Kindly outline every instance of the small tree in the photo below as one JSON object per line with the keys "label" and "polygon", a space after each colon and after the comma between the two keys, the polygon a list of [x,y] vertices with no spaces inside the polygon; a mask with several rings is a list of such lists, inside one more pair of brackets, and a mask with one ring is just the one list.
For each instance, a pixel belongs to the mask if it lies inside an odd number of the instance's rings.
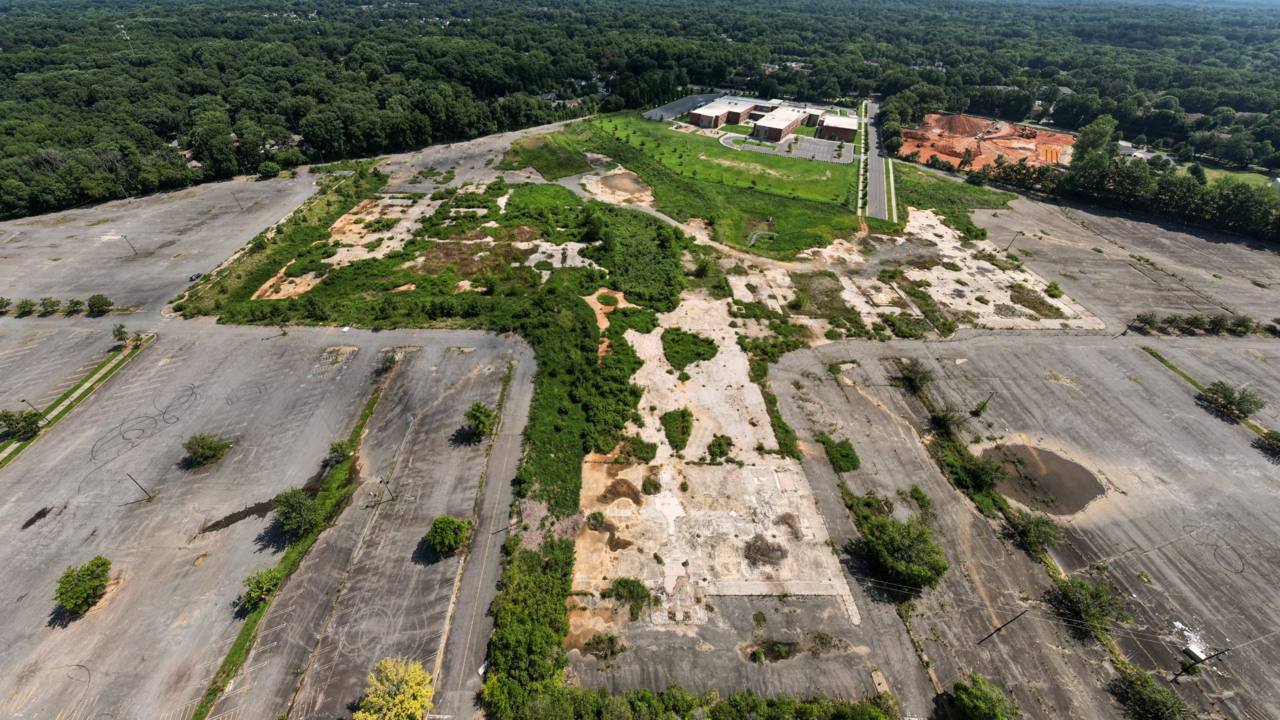
{"label": "small tree", "polygon": [[123,324],[116,324],[113,328],[112,332],[114,340],[120,343],[123,343],[127,341],[129,337],[127,330]]}
{"label": "small tree", "polygon": [[273,498],[272,506],[280,520],[283,528],[290,541],[304,537],[320,527],[324,521],[321,509],[316,501],[302,489],[293,488],[280,493]]}
{"label": "small tree", "polygon": [[259,176],[263,179],[271,179],[276,177],[281,173],[281,168],[276,162],[267,161],[260,164],[258,168]]}
{"label": "small tree", "polygon": [[999,688],[990,684],[986,679],[969,673],[967,683],[961,679],[956,680],[953,688],[954,702],[953,706],[957,717],[961,720],[1010,720],[1019,716],[1018,708]]}
{"label": "small tree", "polygon": [[902,381],[911,392],[918,394],[924,390],[933,380],[933,373],[923,362],[917,359],[913,359],[901,364],[900,369]]}
{"label": "small tree", "polygon": [[66,312],[69,314],[75,314],[81,312],[85,306],[85,301],[78,299],[71,299],[67,301],[66,308]]}
{"label": "small tree", "polygon": [[426,540],[435,550],[438,555],[443,556],[448,555],[454,552],[469,540],[471,531],[471,523],[445,514],[445,516],[436,517],[426,536]]}
{"label": "small tree", "polygon": [[40,299],[41,314],[47,315],[55,313],[61,307],[61,301],[51,297],[44,297]]}
{"label": "small tree", "polygon": [[215,435],[202,433],[193,436],[186,441],[183,446],[187,453],[186,461],[190,467],[202,467],[217,463],[233,444]]}
{"label": "small tree", "polygon": [[1090,585],[1086,580],[1076,577],[1057,579],[1056,586],[1050,593],[1049,599],[1051,603],[1061,614],[1084,622],[1096,634],[1104,630],[1108,620],[1125,621],[1130,617],[1122,599],[1112,592],[1113,588],[1110,581],[1104,580],[1096,586]]}
{"label": "small tree", "polygon": [[1058,547],[1063,541],[1062,529],[1053,521],[1047,517],[1019,509],[1010,519],[1010,525],[1017,536],[1030,551],[1037,555],[1049,549]]}
{"label": "small tree", "polygon": [[433,690],[430,674],[425,671],[421,663],[400,657],[383,659],[377,663],[367,678],[367,687],[352,720],[421,720],[432,706]]}
{"label": "small tree", "polygon": [[23,439],[35,434],[39,428],[39,424],[42,417],[40,413],[31,410],[23,411],[7,411],[0,411],[0,432],[17,439]]}
{"label": "small tree", "polygon": [[12,301],[8,298],[0,297],[0,315],[7,313],[8,309],[12,305]]}
{"label": "small tree", "polygon": [[111,561],[102,556],[97,556],[81,567],[68,566],[58,581],[55,593],[55,600],[59,608],[71,616],[82,615],[90,609],[102,598],[108,584]]}
{"label": "small tree", "polygon": [[98,315],[107,313],[112,309],[113,305],[112,301],[104,295],[100,294],[95,294],[89,297],[87,304],[89,313]]}
{"label": "small tree", "polygon": [[482,438],[491,436],[496,429],[496,415],[493,409],[482,403],[476,402],[469,407],[465,414],[466,425],[467,429],[473,436]]}
{"label": "small tree", "polygon": [[30,315],[34,310],[36,306],[35,301],[29,298],[24,298],[16,304],[15,308],[17,315],[21,316]]}
{"label": "small tree", "polygon": [[1244,420],[1264,408],[1266,404],[1261,398],[1243,386],[1237,388],[1232,386],[1224,381],[1215,381],[1206,389],[1205,394],[1209,399],[1229,414]]}
{"label": "small tree", "polygon": [[274,567],[259,571],[247,577],[243,581],[244,590],[240,598],[240,604],[248,612],[252,613],[265,604],[278,588],[283,579],[283,573],[280,568]]}

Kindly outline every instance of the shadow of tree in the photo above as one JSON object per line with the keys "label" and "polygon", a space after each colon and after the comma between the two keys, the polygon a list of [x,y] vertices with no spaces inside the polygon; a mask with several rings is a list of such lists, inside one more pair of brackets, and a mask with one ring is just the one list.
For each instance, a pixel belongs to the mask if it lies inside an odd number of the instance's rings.
{"label": "shadow of tree", "polygon": [[1280,465],[1280,448],[1268,443],[1263,437],[1256,437],[1252,444],[1254,448],[1262,452],[1269,462],[1274,465]]}
{"label": "shadow of tree", "polygon": [[1197,405],[1210,414],[1229,424],[1240,424],[1240,420],[1228,412],[1211,397],[1203,393],[1199,393],[1196,398]]}
{"label": "shadow of tree", "polygon": [[289,537],[279,516],[274,514],[270,522],[255,538],[256,552],[264,552],[279,553],[284,551],[288,544]]}
{"label": "shadow of tree", "polygon": [[427,539],[424,535],[419,541],[412,555],[412,562],[418,565],[425,566],[429,566],[439,562],[442,558],[431,543]]}

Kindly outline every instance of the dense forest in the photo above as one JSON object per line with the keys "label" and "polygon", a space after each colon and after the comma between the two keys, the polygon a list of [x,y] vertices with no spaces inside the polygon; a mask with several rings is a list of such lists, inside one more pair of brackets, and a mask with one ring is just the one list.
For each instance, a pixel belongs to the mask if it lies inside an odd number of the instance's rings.
{"label": "dense forest", "polygon": [[1258,4],[1208,6],[1047,2],[808,0],[759,1],[579,0],[348,3],[337,0],[254,0],[227,5],[184,0],[5,0],[0,2],[0,217],[15,217],[224,177],[319,159],[366,155],[476,136],[606,110],[652,105],[699,85],[828,102],[878,92],[893,102],[905,122],[933,110],[965,110],[1015,119],[1037,118],[1077,129],[1108,115],[1126,136],[1186,155],[1209,155],[1234,163],[1280,164],[1280,12]]}

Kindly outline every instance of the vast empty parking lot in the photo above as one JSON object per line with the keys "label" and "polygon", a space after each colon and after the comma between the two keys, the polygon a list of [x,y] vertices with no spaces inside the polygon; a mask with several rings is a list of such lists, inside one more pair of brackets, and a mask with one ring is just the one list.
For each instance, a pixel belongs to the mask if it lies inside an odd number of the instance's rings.
{"label": "vast empty parking lot", "polygon": [[302,169],[296,178],[283,177],[267,181],[244,179],[197,186],[189,189],[0,223],[0,295],[16,302],[22,298],[85,299],[100,292],[120,306],[156,310],[186,287],[190,274],[209,272],[257,234],[291,212],[316,189],[315,176]]}
{"label": "vast empty parking lot", "polygon": [[[1135,662],[1162,677],[1177,671],[1180,651],[1193,639],[1220,650],[1273,632],[1280,620],[1272,597],[1280,562],[1274,549],[1280,498],[1274,484],[1275,463],[1252,446],[1254,433],[1205,411],[1195,389],[1140,348],[1148,344],[1204,384],[1221,377],[1235,384],[1250,382],[1264,397],[1280,397],[1276,375],[1267,371],[1278,355],[1270,340],[1169,341],[1156,338],[984,338],[946,343],[904,343],[893,346],[839,343],[789,355],[774,380],[797,427],[837,430],[857,445],[864,467],[845,478],[857,493],[871,489],[891,497],[917,483],[934,498],[940,511],[935,526],[953,567],[940,587],[918,600],[913,627],[942,687],[970,670],[996,679],[1016,697],[1023,712],[1035,717],[1096,717],[1116,714],[1106,687],[1112,678],[1095,643],[1082,641],[1040,601],[1049,578],[941,478],[915,435],[927,428],[927,416],[919,403],[891,384],[897,357],[921,358],[936,370],[935,395],[939,402],[969,409],[995,391],[990,410],[963,431],[996,441],[1027,444],[1050,450],[1098,475],[1105,493],[1077,513],[1061,516],[1071,542],[1053,555],[1068,573],[1104,569],[1121,587],[1136,620],[1115,629],[1115,638]],[[1233,654],[1196,680],[1184,679],[1185,696],[1205,709],[1248,718],[1277,716],[1273,669],[1280,664],[1280,644],[1263,641]],[[998,625],[1029,608],[1030,616],[978,649],[974,644]],[[807,465],[817,493],[818,475],[831,473],[817,445]],[[852,384],[830,378],[815,383],[831,361],[851,361],[841,372]],[[834,535],[844,513],[837,500],[830,505]],[[1264,411],[1258,421],[1272,428],[1277,422]],[[789,383],[802,379],[806,389],[798,391]],[[855,570],[853,579],[874,590]]]}
{"label": "vast empty parking lot", "polygon": [[[402,655],[418,659],[434,673],[461,556],[436,557],[422,539],[433,518],[447,513],[466,518],[475,506],[490,443],[469,438],[462,429],[464,411],[474,401],[496,406],[511,362],[511,394],[528,399],[533,355],[521,341],[472,332],[399,332],[380,334],[380,340],[396,346],[403,357],[371,421],[362,451],[362,488],[351,505],[282,590],[264,624],[258,648],[213,714],[239,718],[273,718],[288,709],[298,718],[340,718],[360,698],[368,669],[383,657]],[[450,657],[444,672],[474,674],[475,668],[457,667],[461,660]],[[523,414],[502,431],[519,435]],[[481,600],[463,596],[460,609]],[[509,482],[511,477],[495,476],[492,485]]]}
{"label": "vast empty parking lot", "polygon": [[[234,606],[242,577],[274,563],[279,549],[261,512],[219,531],[202,533],[202,528],[290,487],[304,485],[318,473],[330,441],[345,437],[369,394],[380,339],[366,333],[342,334],[335,330],[280,332],[255,328],[217,328],[208,322],[175,326],[4,470],[2,524],[5,616],[0,626],[6,640],[0,662],[9,672],[0,682],[0,697],[18,700],[14,711],[29,717],[79,716],[154,717],[199,696],[238,627]],[[63,628],[53,615],[52,592],[63,566],[83,563],[96,554],[106,555],[123,581],[100,608]],[[199,432],[214,432],[236,442],[223,461],[211,469],[184,470],[182,441]],[[126,475],[131,475],[156,496],[150,503]]]}
{"label": "vast empty parking lot", "polygon": [[109,321],[90,323],[32,323],[0,320],[0,410],[26,409],[23,399],[43,410],[103,361],[118,345],[111,336]]}

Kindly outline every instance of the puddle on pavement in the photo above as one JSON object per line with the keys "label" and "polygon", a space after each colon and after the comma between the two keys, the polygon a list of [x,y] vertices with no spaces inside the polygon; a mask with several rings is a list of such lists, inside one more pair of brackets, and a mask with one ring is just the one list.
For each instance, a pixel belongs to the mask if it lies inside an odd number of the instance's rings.
{"label": "puddle on pavement", "polygon": [[[203,534],[222,530],[250,517],[264,517],[272,511],[273,498],[250,505],[227,515],[202,527],[199,534]],[[315,498],[319,493],[324,476],[328,469],[327,466],[321,468],[302,488],[310,497]],[[355,476],[354,470],[351,476]]]}
{"label": "puddle on pavement", "polygon": [[988,448],[981,456],[1001,462],[1009,471],[1009,478],[998,483],[998,489],[1007,496],[1030,508],[1056,515],[1069,515],[1080,511],[1092,501],[1105,493],[1105,488],[1094,474],[1079,464],[1047,450],[1020,444]]}

